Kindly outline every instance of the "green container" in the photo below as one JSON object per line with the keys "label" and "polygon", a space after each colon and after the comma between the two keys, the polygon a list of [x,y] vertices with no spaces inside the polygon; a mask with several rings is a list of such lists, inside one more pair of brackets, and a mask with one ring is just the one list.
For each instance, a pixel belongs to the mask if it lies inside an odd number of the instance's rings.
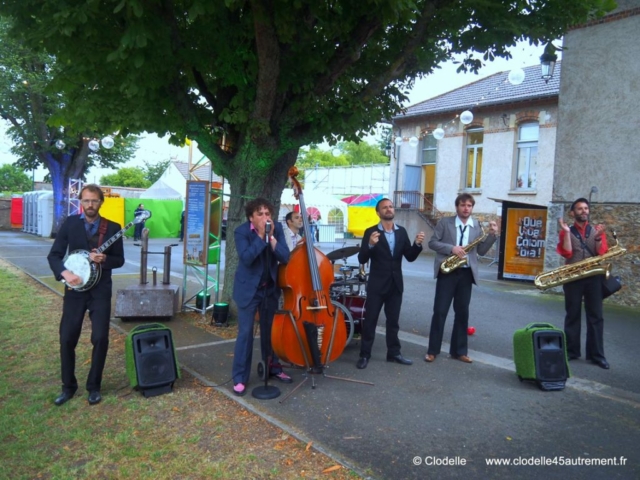
{"label": "green container", "polygon": [[215,303],[213,307],[213,311],[212,320],[218,325],[226,324],[228,320],[229,307],[228,303]]}
{"label": "green container", "polygon": [[[196,308],[201,309],[203,308],[203,304],[205,300],[205,291],[201,291],[197,294],[196,299]],[[208,307],[210,303],[211,296],[207,292],[206,297],[206,303],[204,308]]]}

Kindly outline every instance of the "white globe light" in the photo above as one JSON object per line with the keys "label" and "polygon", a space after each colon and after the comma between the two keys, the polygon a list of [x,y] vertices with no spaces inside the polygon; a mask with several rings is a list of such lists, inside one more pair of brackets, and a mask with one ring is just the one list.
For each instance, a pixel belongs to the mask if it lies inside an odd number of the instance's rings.
{"label": "white globe light", "polygon": [[57,140],[55,143],[56,148],[60,149],[60,150],[64,149],[66,145],[64,141],[60,140]]}
{"label": "white globe light", "polygon": [[114,144],[114,142],[113,138],[109,136],[105,136],[101,141],[103,147],[107,149],[109,149],[113,148]]}
{"label": "white globe light", "polygon": [[337,148],[336,148],[332,150],[332,153],[334,157],[337,157],[341,155],[341,150]]}
{"label": "white globe light", "polygon": [[91,140],[88,144],[89,149],[94,152],[96,152],[98,149],[99,151],[99,144],[97,140]]}
{"label": "white globe light", "polygon": [[437,140],[440,140],[444,138],[445,134],[444,130],[441,128],[436,128],[432,133],[434,138]]}
{"label": "white globe light", "polygon": [[511,70],[508,75],[508,81],[513,85],[520,85],[525,79],[525,73],[523,69],[519,68],[513,70]]}
{"label": "white globe light", "polygon": [[396,137],[394,141],[395,145],[397,146],[401,146],[403,142],[403,141],[402,137]]}
{"label": "white globe light", "polygon": [[472,112],[468,111],[470,110],[466,110],[460,114],[460,121],[464,124],[466,125],[472,122],[474,117],[473,116]]}
{"label": "white globe light", "polygon": [[419,143],[419,139],[416,137],[414,136],[409,139],[409,145],[412,147],[416,147]]}

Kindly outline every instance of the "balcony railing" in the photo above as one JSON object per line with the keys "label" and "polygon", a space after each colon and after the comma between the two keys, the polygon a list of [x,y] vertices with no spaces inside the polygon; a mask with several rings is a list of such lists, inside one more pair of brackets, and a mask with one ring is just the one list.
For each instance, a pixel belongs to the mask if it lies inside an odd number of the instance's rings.
{"label": "balcony railing", "polygon": [[424,194],[418,191],[396,191],[394,194],[394,208],[399,209],[405,209],[416,210],[425,217],[426,220],[433,225],[435,225],[439,219],[444,216],[441,212],[437,210],[433,203],[433,194]]}

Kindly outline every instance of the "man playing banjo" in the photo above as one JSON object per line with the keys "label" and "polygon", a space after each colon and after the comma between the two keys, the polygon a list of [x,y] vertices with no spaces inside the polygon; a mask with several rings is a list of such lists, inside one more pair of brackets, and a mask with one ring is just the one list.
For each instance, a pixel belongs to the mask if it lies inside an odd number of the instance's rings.
{"label": "man playing banjo", "polygon": [[[101,382],[108,349],[112,288],[111,270],[124,265],[124,249],[119,225],[100,216],[99,212],[104,200],[104,194],[98,185],[88,184],[83,187],[80,193],[80,200],[83,210],[82,214],[69,216],[60,228],[47,259],[56,279],[62,281],[66,284],[60,328],[60,344],[62,392],[55,400],[56,406],[61,406],[74,396],[78,388],[78,384],[75,374],[75,348],[80,337],[85,311],[89,311],[92,328],[91,340],[93,347],[90,370],[86,384],[89,395],[88,399],[90,406],[101,402]],[[85,278],[78,272],[71,271],[65,264],[66,253],[75,251],[86,251],[88,258],[87,264],[102,274],[93,279],[95,283],[92,288],[81,288],[89,279]],[[98,250],[100,244],[113,242],[106,251]]]}

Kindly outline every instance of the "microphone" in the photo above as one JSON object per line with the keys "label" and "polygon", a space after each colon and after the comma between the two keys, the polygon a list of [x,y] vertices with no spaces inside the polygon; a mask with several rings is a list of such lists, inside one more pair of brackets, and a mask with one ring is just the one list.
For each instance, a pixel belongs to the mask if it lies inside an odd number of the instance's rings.
{"label": "microphone", "polygon": [[271,226],[272,226],[271,222],[267,221],[265,227],[265,239],[266,243],[269,243],[269,235],[271,231]]}

